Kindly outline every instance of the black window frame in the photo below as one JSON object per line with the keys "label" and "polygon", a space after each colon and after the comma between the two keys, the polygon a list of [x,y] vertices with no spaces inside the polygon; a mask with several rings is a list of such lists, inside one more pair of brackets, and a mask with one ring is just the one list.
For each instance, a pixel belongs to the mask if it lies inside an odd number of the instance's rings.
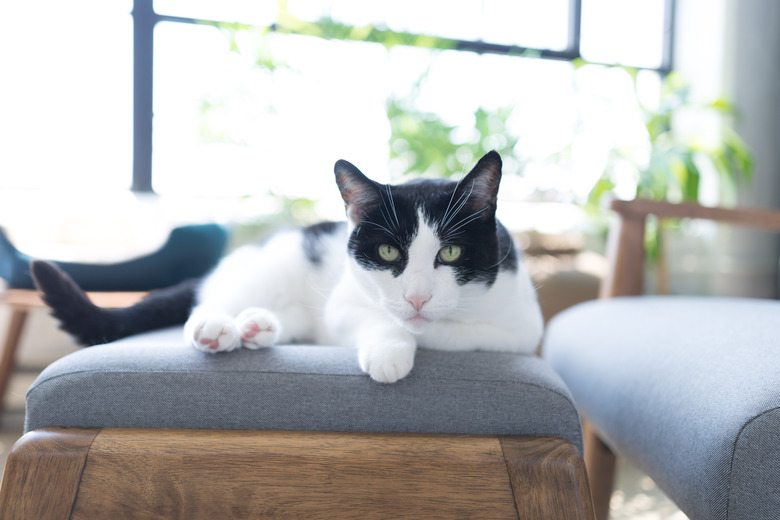
{"label": "black window frame", "polygon": [[[157,14],[154,10],[154,0],[134,0],[132,13],[133,19],[133,165],[131,191],[153,194],[152,178],[153,110],[154,29],[159,22],[166,22],[220,26],[222,22]],[[479,53],[528,56],[532,55],[541,59],[572,61],[583,59],[580,50],[582,16],[582,0],[569,0],[568,35],[567,47],[563,50],[540,49],[518,46],[496,44],[480,41],[456,40],[453,46],[455,50]],[[664,17],[662,62],[659,68],[635,67],[644,70],[653,70],[664,76],[671,72],[673,65],[673,45],[675,0],[664,0]]]}

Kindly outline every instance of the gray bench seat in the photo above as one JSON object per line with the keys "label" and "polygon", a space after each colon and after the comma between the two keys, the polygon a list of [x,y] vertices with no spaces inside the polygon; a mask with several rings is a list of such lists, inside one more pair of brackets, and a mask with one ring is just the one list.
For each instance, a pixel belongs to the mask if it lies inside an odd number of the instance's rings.
{"label": "gray bench seat", "polygon": [[391,385],[375,383],[359,370],[355,349],[329,346],[280,346],[256,351],[244,350],[215,355],[200,352],[184,344],[180,328],[174,328],[128,338],[111,344],[87,348],[60,359],[44,370],[27,394],[26,431],[50,426],[288,430],[528,435],[557,437],[567,440],[582,453],[582,438],[578,413],[565,385],[544,360],[531,356],[497,353],[418,350],[414,371],[406,379]]}

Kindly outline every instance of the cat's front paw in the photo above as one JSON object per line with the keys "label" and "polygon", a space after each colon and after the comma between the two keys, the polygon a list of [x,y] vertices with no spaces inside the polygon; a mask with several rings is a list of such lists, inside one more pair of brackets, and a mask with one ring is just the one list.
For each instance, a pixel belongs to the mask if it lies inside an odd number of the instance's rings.
{"label": "cat's front paw", "polygon": [[241,312],[238,316],[235,321],[238,330],[240,334],[240,340],[245,348],[253,349],[257,349],[274,345],[279,339],[281,332],[281,326],[279,321],[275,314],[265,309],[259,308],[249,308]]}
{"label": "cat's front paw", "polygon": [[407,343],[398,343],[394,344],[381,344],[363,345],[359,347],[358,354],[360,368],[374,380],[381,383],[393,383],[407,376],[413,367],[416,347]]}
{"label": "cat's front paw", "polygon": [[185,327],[185,339],[193,346],[197,349],[205,352],[212,353],[225,352],[233,350],[240,344],[240,338],[238,330],[232,320],[227,316],[216,316],[189,321]]}

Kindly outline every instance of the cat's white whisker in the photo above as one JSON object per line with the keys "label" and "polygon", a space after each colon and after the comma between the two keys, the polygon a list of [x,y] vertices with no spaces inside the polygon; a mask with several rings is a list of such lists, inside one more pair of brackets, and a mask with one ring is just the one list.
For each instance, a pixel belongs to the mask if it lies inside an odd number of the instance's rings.
{"label": "cat's white whisker", "polygon": [[388,197],[390,203],[397,228],[395,229],[400,230],[400,223],[398,217],[393,194],[390,185],[386,185],[386,190]]}
{"label": "cat's white whisker", "polygon": [[389,217],[388,213],[386,211],[384,200],[382,200],[382,202],[380,206],[379,205],[380,213],[381,215],[388,227],[393,227],[393,225],[390,220]]}
{"label": "cat's white whisker", "polygon": [[465,217],[448,229],[448,235],[457,231],[461,229],[470,223],[479,218],[482,213],[488,209],[487,207],[482,209],[475,212],[470,215]]}
{"label": "cat's white whisker", "polygon": [[461,196],[456,203],[457,207],[448,218],[447,220],[443,222],[442,227],[446,228],[452,220],[460,211],[465,205],[473,192],[474,186],[474,182],[472,182],[471,188],[469,192],[462,195]]}
{"label": "cat's white whisker", "polygon": [[392,237],[396,237],[398,235],[386,227],[372,221],[363,221],[367,224],[369,224],[379,228],[385,231],[388,235]]}
{"label": "cat's white whisker", "polygon": [[449,213],[451,209],[453,200],[458,190],[458,186],[459,186],[462,179],[459,179],[456,183],[452,193],[452,195],[451,195],[444,213],[442,217],[442,221],[446,221],[449,215]]}
{"label": "cat's white whisker", "polygon": [[506,252],[502,258],[496,263],[490,266],[489,267],[489,268],[493,268],[498,266],[503,263],[506,258],[510,255],[512,251],[512,247],[508,247]]}

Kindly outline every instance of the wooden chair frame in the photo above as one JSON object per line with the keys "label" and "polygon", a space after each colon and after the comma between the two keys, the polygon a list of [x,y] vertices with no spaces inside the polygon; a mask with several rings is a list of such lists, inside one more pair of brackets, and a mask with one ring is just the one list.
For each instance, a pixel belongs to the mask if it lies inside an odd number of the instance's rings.
{"label": "wooden chair frame", "polygon": [[49,428],[28,433],[12,448],[0,491],[0,517],[18,519],[177,519],[212,520],[216,518],[432,518],[476,518],[593,519],[593,510],[582,458],[574,447],[564,440],[542,437],[314,432]]}
{"label": "wooden chair frame", "polygon": [[[647,216],[653,215],[659,219],[678,218],[706,219],[726,223],[780,232],[780,211],[768,210],[711,208],[689,203],[679,204],[638,199],[630,201],[613,201],[610,208],[617,213],[618,220],[610,232],[607,250],[610,268],[601,288],[600,298],[641,295],[643,291],[645,248],[644,241]],[[585,458],[597,520],[606,520],[609,512],[609,505],[614,483],[616,457],[585,420],[584,428]]]}

